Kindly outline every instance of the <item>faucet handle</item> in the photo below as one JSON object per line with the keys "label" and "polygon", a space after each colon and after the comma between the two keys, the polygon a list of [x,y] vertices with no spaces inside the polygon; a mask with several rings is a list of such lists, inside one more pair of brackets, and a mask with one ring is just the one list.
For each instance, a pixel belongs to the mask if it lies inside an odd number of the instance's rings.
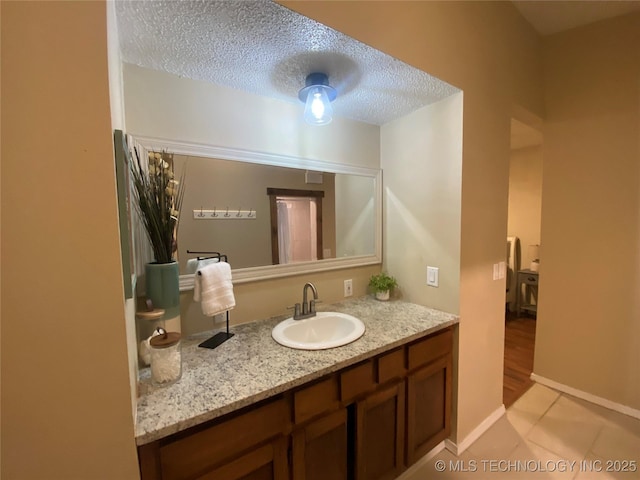
{"label": "faucet handle", "polygon": [[294,316],[293,314],[294,319],[295,319],[301,315],[301,304],[299,303],[294,304],[296,305],[285,307],[289,310],[294,310]]}

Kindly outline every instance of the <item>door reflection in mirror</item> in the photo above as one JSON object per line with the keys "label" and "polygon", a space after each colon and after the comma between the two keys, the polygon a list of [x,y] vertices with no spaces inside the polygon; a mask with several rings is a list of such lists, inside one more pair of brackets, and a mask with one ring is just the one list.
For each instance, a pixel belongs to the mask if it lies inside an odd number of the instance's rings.
{"label": "door reflection in mirror", "polygon": [[321,199],[316,192],[308,192],[312,195],[290,196],[273,195],[271,200],[276,202],[276,208],[271,210],[276,213],[276,217],[271,219],[273,235],[271,241],[277,244],[277,248],[272,247],[273,255],[273,264],[283,264],[312,261],[322,259],[322,235],[318,235],[322,227],[322,208]]}

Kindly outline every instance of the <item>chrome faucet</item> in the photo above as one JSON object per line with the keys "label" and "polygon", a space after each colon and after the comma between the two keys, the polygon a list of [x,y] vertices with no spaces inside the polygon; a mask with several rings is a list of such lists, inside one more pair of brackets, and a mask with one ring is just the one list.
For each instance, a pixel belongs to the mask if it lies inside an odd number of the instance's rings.
{"label": "chrome faucet", "polygon": [[[294,307],[288,307],[294,309],[293,319],[298,320],[312,317],[316,315],[316,304],[319,300],[318,299],[318,293],[316,287],[312,283],[308,282],[303,286],[303,297],[302,306],[297,302]],[[313,295],[313,299],[308,301],[308,296],[307,292],[309,288],[312,290]]]}

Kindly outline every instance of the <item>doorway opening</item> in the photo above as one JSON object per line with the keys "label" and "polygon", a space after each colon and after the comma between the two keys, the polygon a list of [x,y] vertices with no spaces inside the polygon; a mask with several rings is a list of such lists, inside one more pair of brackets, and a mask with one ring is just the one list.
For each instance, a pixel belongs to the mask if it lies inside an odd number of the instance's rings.
{"label": "doorway opening", "polygon": [[540,279],[538,268],[540,264],[540,236],[542,193],[542,134],[539,129],[512,117],[511,122],[511,151],[510,156],[507,243],[507,277],[506,290],[503,401],[506,408],[514,403],[534,383],[530,378],[533,368],[538,297],[537,293]]}
{"label": "doorway opening", "polygon": [[324,191],[268,188],[267,192],[270,198],[272,263],[276,265],[321,260],[323,256],[322,229],[322,199],[324,195]]}

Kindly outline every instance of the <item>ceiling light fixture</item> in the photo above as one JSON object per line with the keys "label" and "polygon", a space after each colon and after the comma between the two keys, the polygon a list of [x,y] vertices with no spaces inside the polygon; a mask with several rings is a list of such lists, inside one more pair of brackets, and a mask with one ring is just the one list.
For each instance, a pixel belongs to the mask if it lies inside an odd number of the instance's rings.
{"label": "ceiling light fixture", "polygon": [[305,82],[306,86],[299,91],[299,99],[305,103],[304,117],[306,122],[313,125],[325,125],[331,122],[333,113],[331,102],[335,100],[338,95],[336,89],[330,86],[328,80],[328,76],[323,73],[316,72],[308,75]]}

